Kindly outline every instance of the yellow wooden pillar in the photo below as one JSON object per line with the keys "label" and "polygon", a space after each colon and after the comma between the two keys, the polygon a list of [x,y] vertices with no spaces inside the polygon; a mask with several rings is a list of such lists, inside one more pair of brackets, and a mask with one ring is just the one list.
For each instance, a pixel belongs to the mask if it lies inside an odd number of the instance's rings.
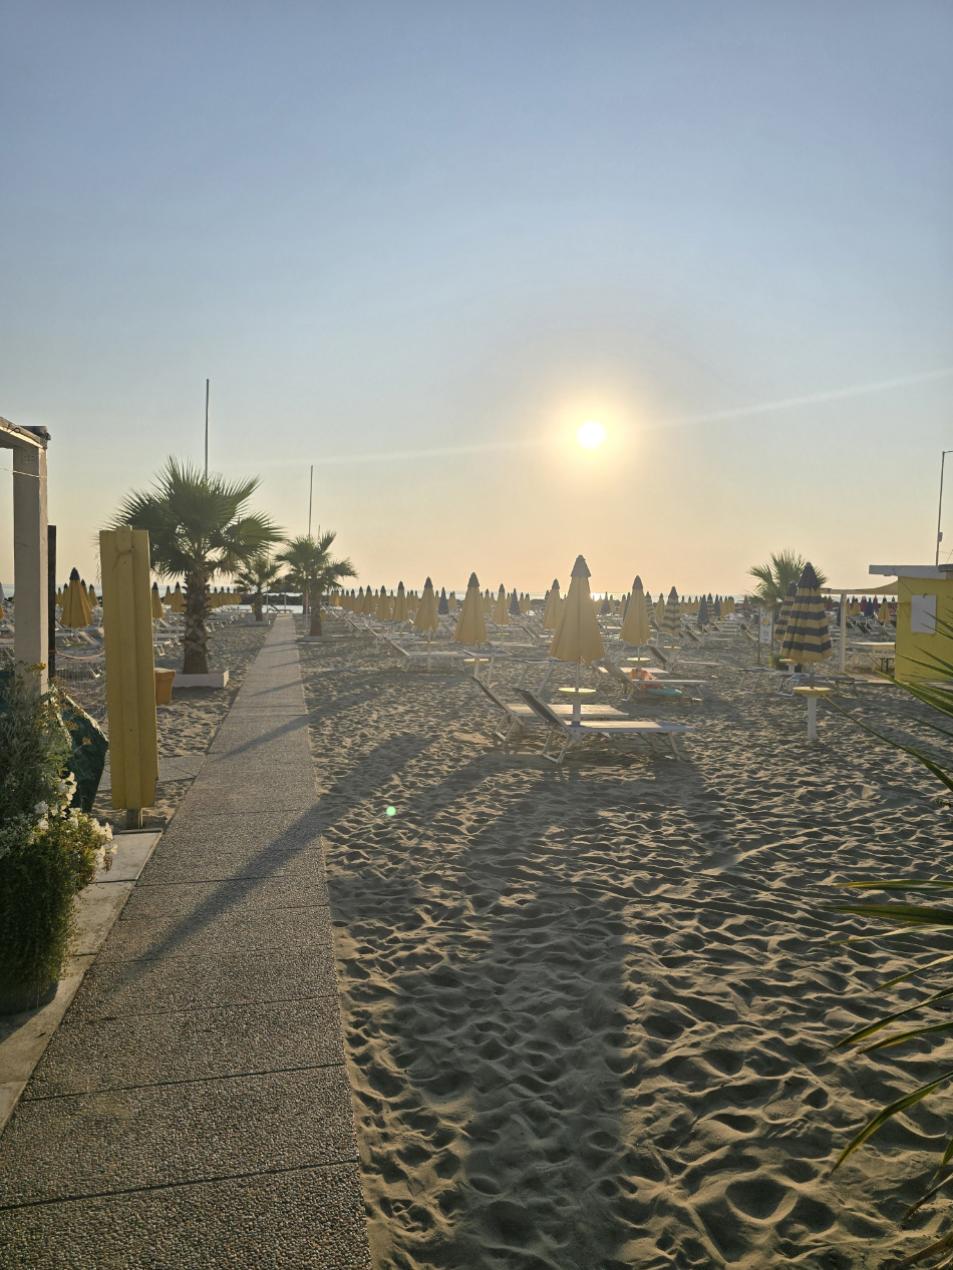
{"label": "yellow wooden pillar", "polygon": [[113,807],[127,809],[128,827],[139,827],[143,808],[154,805],[158,772],[157,731],[151,602],[149,536],[146,531],[123,528],[100,532],[100,539],[106,670],[106,692],[109,728],[112,800]]}

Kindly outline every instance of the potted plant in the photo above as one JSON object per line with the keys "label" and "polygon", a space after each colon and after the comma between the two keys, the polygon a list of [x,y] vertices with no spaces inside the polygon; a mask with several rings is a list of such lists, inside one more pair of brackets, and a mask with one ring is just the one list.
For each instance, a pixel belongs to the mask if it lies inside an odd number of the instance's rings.
{"label": "potted plant", "polygon": [[52,999],[69,955],[75,895],[92,880],[97,868],[110,865],[113,853],[111,829],[73,806],[77,780],[67,769],[70,739],[61,721],[55,689],[40,696],[26,673],[7,673],[0,688],[0,1015],[33,1008]]}

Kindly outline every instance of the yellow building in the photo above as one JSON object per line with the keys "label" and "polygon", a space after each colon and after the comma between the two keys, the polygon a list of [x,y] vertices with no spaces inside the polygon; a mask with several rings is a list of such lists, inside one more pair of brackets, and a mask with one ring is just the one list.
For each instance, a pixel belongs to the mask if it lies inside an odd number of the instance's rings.
{"label": "yellow building", "polygon": [[937,660],[953,663],[953,565],[928,566],[894,565],[870,565],[870,574],[895,576],[898,601],[896,625],[896,655],[895,672],[897,680],[908,681],[917,679],[945,680],[951,677],[932,664]]}

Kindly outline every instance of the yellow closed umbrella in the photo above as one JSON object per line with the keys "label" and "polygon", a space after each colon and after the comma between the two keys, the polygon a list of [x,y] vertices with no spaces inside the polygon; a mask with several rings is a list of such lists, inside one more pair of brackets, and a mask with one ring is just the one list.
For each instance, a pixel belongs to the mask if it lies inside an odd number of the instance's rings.
{"label": "yellow closed umbrella", "polygon": [[396,622],[406,622],[408,615],[407,599],[403,582],[401,580],[398,584],[394,605],[393,617]]}
{"label": "yellow closed umbrella", "polygon": [[581,554],[574,564],[569,588],[555,635],[550,648],[550,656],[561,661],[574,662],[576,666],[576,692],[573,705],[573,718],[578,719],[580,715],[579,681],[581,663],[589,664],[604,657],[604,646],[589,585],[590,571],[584,558]]}
{"label": "yellow closed umbrella", "polygon": [[153,582],[151,590],[151,613],[153,620],[160,620],[164,616],[164,612],[157,582]]}
{"label": "yellow closed umbrella", "polygon": [[450,613],[456,612],[459,606],[455,591],[451,591],[448,596],[448,605]]}
{"label": "yellow closed umbrella", "polygon": [[428,577],[425,582],[424,589],[414,619],[414,628],[423,633],[427,633],[429,637],[438,629],[439,623],[436,600],[431,579]]}
{"label": "yellow closed umbrella", "polygon": [[385,621],[389,620],[391,613],[391,607],[389,598],[386,589],[383,585],[380,590],[376,605],[376,615],[379,620]]}
{"label": "yellow closed umbrella", "polygon": [[498,626],[503,626],[509,624],[508,603],[505,588],[501,582],[497,596],[493,611],[493,622]]}
{"label": "yellow closed umbrella", "polygon": [[471,573],[468,586],[454,634],[455,642],[472,646],[487,644],[487,636],[483,602],[480,592],[479,583],[476,573]]}
{"label": "yellow closed umbrella", "polygon": [[429,653],[433,634],[439,628],[439,618],[436,599],[431,578],[427,577],[414,620],[415,629],[427,635],[428,655],[427,667],[428,671],[430,667]]}
{"label": "yellow closed umbrella", "polygon": [[877,612],[877,618],[881,625],[886,625],[889,620],[889,608],[885,599],[881,604]]}
{"label": "yellow closed umbrella", "polygon": [[782,641],[781,654],[796,665],[813,665],[832,657],[832,647],[826,609],[827,602],[821,594],[817,577],[812,565],[808,562],[805,566],[799,581]]}
{"label": "yellow closed umbrella", "polygon": [[542,625],[544,629],[555,631],[557,626],[560,612],[560,589],[558,579],[554,579],[551,588],[547,593],[544,608]]}
{"label": "yellow closed umbrella", "polygon": [[179,614],[183,613],[185,609],[185,600],[179,583],[177,581],[168,606],[174,613]]}
{"label": "yellow closed umbrella", "polygon": [[68,585],[63,599],[60,623],[65,627],[76,629],[84,628],[90,625],[91,619],[91,611],[87,591],[80,579],[78,570],[74,567],[71,571]]}
{"label": "yellow closed umbrella", "polygon": [[649,617],[641,578],[637,575],[634,580],[626,608],[621,630],[621,640],[631,646],[640,647],[649,642],[650,634]]}

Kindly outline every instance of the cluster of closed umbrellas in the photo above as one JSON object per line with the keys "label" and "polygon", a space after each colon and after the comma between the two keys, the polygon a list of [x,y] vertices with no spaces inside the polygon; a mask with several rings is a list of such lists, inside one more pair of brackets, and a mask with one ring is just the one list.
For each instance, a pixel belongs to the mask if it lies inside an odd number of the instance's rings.
{"label": "cluster of closed umbrellas", "polygon": [[[92,624],[94,609],[101,603],[92,584],[88,584],[81,578],[77,568],[72,568],[67,584],[57,591],[55,601],[60,623],[64,628],[85,629]],[[184,613],[186,605],[185,594],[178,582],[174,587],[167,586],[164,597],[160,594],[158,583],[153,582],[151,592],[151,613],[154,620],[162,620],[167,610],[179,614]],[[243,598],[239,592],[224,587],[210,590],[207,597],[207,606],[212,609],[242,604]]]}
{"label": "cluster of closed umbrellas", "polygon": [[[637,575],[630,592],[617,601],[609,594],[597,605],[591,594],[588,581],[590,572],[582,555],[576,561],[568,594],[563,598],[556,578],[543,599],[542,629],[554,632],[554,647],[574,649],[577,631],[583,642],[583,654],[573,653],[562,660],[589,662],[604,656],[598,617],[621,617],[621,639],[635,648],[650,643],[653,616],[660,635],[676,639],[684,619],[694,617],[702,627],[734,611],[734,597],[703,595],[685,599],[672,587],[667,598],[660,593],[657,611]],[[421,595],[406,591],[402,581],[390,595],[383,586],[377,591],[362,588],[335,594],[329,602],[355,614],[373,617],[381,621],[412,622],[416,631],[433,634],[439,627],[439,617],[459,612],[453,638],[459,643],[471,646],[488,643],[487,622],[499,629],[534,611],[530,595],[500,586],[495,596],[488,590],[482,590],[475,572],[471,578],[461,607],[455,593],[442,589],[438,598],[428,577]],[[599,648],[589,656],[582,632],[588,632],[592,649]]]}

